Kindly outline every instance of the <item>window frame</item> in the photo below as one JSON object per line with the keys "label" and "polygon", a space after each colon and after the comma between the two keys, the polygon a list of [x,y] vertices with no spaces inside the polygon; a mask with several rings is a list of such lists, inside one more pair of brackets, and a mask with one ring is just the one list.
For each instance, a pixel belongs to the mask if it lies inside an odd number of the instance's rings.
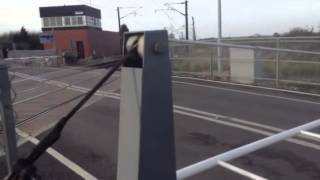
{"label": "window frame", "polygon": [[96,18],[91,16],[82,15],[80,16],[65,16],[47,17],[43,17],[42,20],[42,27],[44,28],[63,27],[79,27],[84,26],[97,27],[101,27],[101,20],[100,18]]}

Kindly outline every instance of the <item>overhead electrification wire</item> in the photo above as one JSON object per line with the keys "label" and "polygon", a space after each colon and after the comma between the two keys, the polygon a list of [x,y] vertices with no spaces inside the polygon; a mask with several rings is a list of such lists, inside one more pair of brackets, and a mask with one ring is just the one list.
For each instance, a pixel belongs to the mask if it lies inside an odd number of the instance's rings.
{"label": "overhead electrification wire", "polygon": [[[174,27],[174,24],[177,24],[173,18],[171,17],[167,11],[163,11],[163,12],[167,17],[169,20],[169,24]],[[157,9],[160,5],[160,3],[159,3],[154,0],[151,1],[155,6]]]}

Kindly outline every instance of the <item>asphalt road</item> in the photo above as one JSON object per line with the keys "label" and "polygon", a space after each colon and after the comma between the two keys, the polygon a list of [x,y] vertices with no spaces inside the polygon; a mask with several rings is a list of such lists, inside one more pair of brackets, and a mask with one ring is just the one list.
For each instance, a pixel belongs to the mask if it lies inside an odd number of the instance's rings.
{"label": "asphalt road", "polygon": [[[174,78],[173,87],[173,97],[176,108],[192,108],[186,112],[211,118],[210,113],[221,116],[218,121],[210,121],[176,112],[174,117],[175,123],[176,161],[178,169],[229,150],[265,137],[279,131],[297,126],[311,121],[320,118],[320,99],[316,97],[283,92],[188,79]],[[95,96],[91,103],[74,117],[67,126],[60,140],[53,148],[94,176],[100,179],[115,179],[116,173],[117,142],[118,132],[119,99],[100,96]],[[298,138],[293,141],[285,141],[230,162],[232,164],[268,179],[320,179],[320,166],[319,159],[320,142]],[[68,69],[61,72],[54,68],[34,68],[14,67],[10,70],[50,79],[59,76],[64,73],[65,77],[56,79],[56,81],[70,83],[92,77],[89,81],[80,82],[77,86],[90,88],[103,70],[82,73],[72,76],[66,75],[79,70]],[[34,99],[30,101],[16,105],[18,113],[22,120],[38,112],[51,107],[79,94],[79,89],[74,88],[61,91]],[[81,179],[81,177],[47,154],[37,162],[39,173],[45,179]],[[49,126],[70,109],[75,102],[72,102],[36,118],[20,127],[24,131],[36,135],[41,139]],[[26,98],[34,97],[42,93],[59,88],[55,85],[37,82],[33,80],[28,80],[13,84],[18,93],[18,101],[22,101]],[[205,180],[214,179],[225,179],[236,180],[245,178],[221,167],[216,167],[189,179]],[[114,82],[104,85],[103,91],[115,93],[119,92],[119,81],[116,74]],[[33,145],[28,142],[19,148],[21,157],[25,156]],[[0,158],[0,177],[5,175],[4,158]],[[46,84],[36,89],[31,88]],[[231,125],[223,124],[228,121]],[[16,81],[22,80],[17,77]],[[230,118],[237,118],[235,121]]]}

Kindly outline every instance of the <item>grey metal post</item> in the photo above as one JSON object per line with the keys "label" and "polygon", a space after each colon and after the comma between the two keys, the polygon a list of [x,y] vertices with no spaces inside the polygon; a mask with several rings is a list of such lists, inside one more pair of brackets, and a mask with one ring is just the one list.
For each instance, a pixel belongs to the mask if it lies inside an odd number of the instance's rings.
{"label": "grey metal post", "polygon": [[11,87],[9,79],[8,70],[7,66],[4,64],[0,64],[0,109],[1,121],[3,125],[4,133],[4,140],[6,156],[7,164],[9,173],[11,173],[14,165],[17,159],[17,144],[15,128],[15,123],[13,110],[11,98]]}
{"label": "grey metal post", "polygon": [[211,49],[210,60],[210,77],[213,78],[213,64],[214,58],[213,49]]}
{"label": "grey metal post", "polygon": [[120,111],[117,175],[117,180],[176,180],[175,151],[172,95],[171,74],[171,65],[169,59],[168,40],[167,31],[162,30],[160,31],[152,31],[132,33],[126,33],[124,44],[131,44],[128,42],[136,42],[138,38],[138,47],[140,55],[128,60],[121,69],[121,88]]}
{"label": "grey metal post", "polygon": [[186,34],[186,40],[189,40],[189,30],[188,15],[188,1],[186,0],[185,3],[185,22],[186,28],[185,26],[186,30],[185,28]]}
{"label": "grey metal post", "polygon": [[[276,53],[276,87],[280,86],[279,85],[279,52],[280,54],[279,50],[277,50]],[[280,47],[280,39],[279,36],[276,40],[276,45],[277,49],[281,48]]]}
{"label": "grey metal post", "polygon": [[120,33],[121,22],[120,11],[120,7],[117,7],[117,11],[118,21],[118,27]]}
{"label": "grey metal post", "polygon": [[120,39],[119,37],[120,41],[119,42],[120,48],[120,54],[122,54],[122,47],[123,49],[122,42],[122,38],[123,38],[120,33],[121,25],[120,9],[120,8],[121,7],[117,7],[117,11],[118,21],[118,30],[120,31],[118,31]]}
{"label": "grey metal post", "polygon": [[[218,0],[218,38],[217,40],[218,44],[221,43],[222,33],[222,23],[221,6],[221,0]],[[217,67],[219,75],[221,72],[222,74],[222,50],[221,46],[218,46],[217,49],[217,56],[218,60]]]}

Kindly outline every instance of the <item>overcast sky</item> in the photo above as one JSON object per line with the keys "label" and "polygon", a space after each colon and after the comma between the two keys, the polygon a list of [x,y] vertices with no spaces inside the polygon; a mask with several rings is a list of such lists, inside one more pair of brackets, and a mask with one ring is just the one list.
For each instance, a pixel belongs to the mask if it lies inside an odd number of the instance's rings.
{"label": "overcast sky", "polygon": [[[256,34],[270,35],[276,32],[283,32],[287,31],[291,28],[299,26],[301,27],[312,26],[317,30],[320,23],[320,0],[222,0],[223,32],[223,36],[246,36]],[[136,30],[163,29],[164,27],[177,33],[183,32],[184,26],[184,17],[178,13],[169,11],[165,12],[163,11],[155,13],[155,9],[161,9],[166,8],[162,5],[167,2],[180,2],[180,0],[91,0],[92,6],[101,9],[102,13],[102,21],[103,29],[114,31],[118,31],[116,8],[118,6],[142,6],[143,8],[139,10],[137,16],[129,16],[121,20],[127,24],[130,30]],[[24,26],[29,30],[36,31],[41,31],[41,24],[38,8],[42,6],[85,4],[89,4],[90,0],[2,0],[0,8],[0,33],[17,30]],[[195,20],[197,36],[201,38],[208,37],[217,36],[217,0],[189,0],[189,9],[190,19],[189,23],[191,26],[191,16],[194,16]],[[133,9],[121,9],[122,16],[128,13]],[[183,12],[184,5],[175,5],[175,7]]]}

